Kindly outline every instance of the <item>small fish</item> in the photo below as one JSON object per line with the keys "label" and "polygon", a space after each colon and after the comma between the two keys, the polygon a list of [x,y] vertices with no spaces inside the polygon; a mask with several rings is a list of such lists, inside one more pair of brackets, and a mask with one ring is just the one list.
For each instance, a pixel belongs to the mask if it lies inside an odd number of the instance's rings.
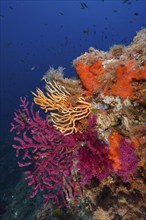
{"label": "small fish", "polygon": [[80,9],[84,9],[84,7],[83,3],[80,2]]}
{"label": "small fish", "polygon": [[0,15],[0,18],[4,18],[4,16],[2,15]]}
{"label": "small fish", "polygon": [[117,10],[113,10],[114,13],[119,12]]}
{"label": "small fish", "polygon": [[63,16],[64,16],[64,13],[60,12],[58,13]]}
{"label": "small fish", "polygon": [[21,62],[24,63],[25,63],[25,60],[24,59],[20,59]]}
{"label": "small fish", "polygon": [[13,10],[15,9],[11,6],[9,6],[9,9]]}
{"label": "small fish", "polygon": [[84,7],[87,8],[88,8],[87,4],[86,4],[83,2]]}
{"label": "small fish", "polygon": [[126,3],[128,3],[129,0],[123,0],[123,4]]}
{"label": "small fish", "polygon": [[83,3],[85,2],[80,2],[80,7],[81,5],[80,9],[83,9],[88,8],[87,4]]}
{"label": "small fish", "polygon": [[34,71],[36,68],[34,65],[31,69],[31,71]]}
{"label": "small fish", "polygon": [[136,12],[135,11],[134,15],[137,16],[140,14]]}
{"label": "small fish", "polygon": [[88,35],[89,33],[89,29],[84,29],[83,32],[84,34]]}

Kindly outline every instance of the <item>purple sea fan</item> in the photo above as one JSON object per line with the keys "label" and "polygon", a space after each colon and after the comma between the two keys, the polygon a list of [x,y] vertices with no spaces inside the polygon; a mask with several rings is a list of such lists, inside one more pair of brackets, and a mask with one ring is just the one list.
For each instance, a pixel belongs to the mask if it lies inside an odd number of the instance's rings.
{"label": "purple sea fan", "polygon": [[107,147],[105,143],[103,143],[98,139],[96,130],[94,129],[95,121],[95,117],[93,118],[89,118],[89,127],[87,131],[83,133],[79,134],[76,134],[76,138],[80,147],[78,151],[78,162],[77,166],[81,175],[81,181],[83,185],[92,183],[91,182],[91,178],[95,177],[101,181],[107,177],[111,174],[113,170],[112,165],[112,161],[108,157],[109,148]]}
{"label": "purple sea fan", "polygon": [[[76,141],[72,135],[65,136],[58,131],[48,122],[48,117],[44,120],[40,117],[39,110],[35,113],[33,112],[33,103],[29,111],[29,102],[25,99],[20,98],[21,100],[20,110],[16,113],[15,112],[14,123],[11,123],[12,126],[11,131],[15,131],[16,135],[13,139],[17,142],[13,146],[16,151],[16,157],[22,157],[18,163],[20,167],[28,167],[28,169],[25,173],[25,179],[28,180],[28,185],[33,186],[33,192],[31,196],[32,198],[40,191],[44,191],[45,204],[47,204],[49,200],[53,200],[53,203],[60,205],[62,200],[67,207],[68,205],[67,198],[74,197],[76,196],[76,186],[80,185],[77,181],[73,179],[72,174],[74,155],[72,148],[76,145]],[[22,120],[22,113],[24,117],[25,115],[25,120]]]}
{"label": "purple sea fan", "polygon": [[130,140],[127,140],[123,138],[121,142],[121,145],[119,149],[121,161],[120,163],[120,167],[117,173],[118,175],[122,177],[123,181],[128,181],[128,180],[130,176],[130,174],[132,174],[136,173],[138,162],[138,157],[136,153],[133,145],[131,141],[130,143]]}

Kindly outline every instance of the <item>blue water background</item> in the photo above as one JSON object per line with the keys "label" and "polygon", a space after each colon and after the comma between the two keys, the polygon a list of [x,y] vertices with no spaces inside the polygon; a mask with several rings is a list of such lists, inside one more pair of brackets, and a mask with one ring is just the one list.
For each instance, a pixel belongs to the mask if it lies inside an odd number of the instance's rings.
{"label": "blue water background", "polygon": [[51,65],[55,68],[62,65],[65,69],[65,77],[77,76],[75,70],[72,65],[72,60],[79,56],[83,53],[87,51],[91,45],[101,50],[107,50],[115,44],[123,44],[127,45],[130,43],[137,31],[146,26],[146,0],[106,0],[84,1],[88,8],[82,8],[81,1],[33,1],[16,1],[0,0],[0,57],[0,140],[1,142],[8,137],[10,128],[10,123],[13,117],[13,113],[18,107],[20,102],[19,97],[27,95],[31,102],[33,98],[31,91],[36,91],[37,87],[43,88],[44,83],[41,79],[43,75]]}

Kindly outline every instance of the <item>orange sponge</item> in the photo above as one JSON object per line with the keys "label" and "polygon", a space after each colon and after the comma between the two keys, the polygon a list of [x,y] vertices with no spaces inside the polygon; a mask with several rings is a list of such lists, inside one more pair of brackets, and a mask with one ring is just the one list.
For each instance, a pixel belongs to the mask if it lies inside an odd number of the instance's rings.
{"label": "orange sponge", "polygon": [[116,71],[117,75],[117,81],[112,87],[112,95],[119,96],[123,98],[125,98],[133,96],[134,89],[131,84],[131,83],[133,79],[140,80],[145,78],[146,80],[146,63],[141,70],[138,66],[137,64],[136,66],[136,61],[134,60],[129,60],[125,66],[120,66],[119,65]]}
{"label": "orange sponge", "polygon": [[122,140],[122,136],[117,132],[112,132],[111,135],[110,134],[108,141],[109,139],[110,148],[109,157],[112,161],[113,159],[113,164],[112,164],[115,169],[116,169],[117,171],[120,166],[120,158],[119,147]]}
{"label": "orange sponge", "polygon": [[102,62],[103,61],[99,60],[94,63],[95,64],[89,65],[85,65],[83,62],[79,62],[76,67],[76,70],[84,86],[88,91],[92,93],[93,89],[99,88],[98,87],[100,83],[100,82],[98,78],[98,77],[105,72],[103,68]]}

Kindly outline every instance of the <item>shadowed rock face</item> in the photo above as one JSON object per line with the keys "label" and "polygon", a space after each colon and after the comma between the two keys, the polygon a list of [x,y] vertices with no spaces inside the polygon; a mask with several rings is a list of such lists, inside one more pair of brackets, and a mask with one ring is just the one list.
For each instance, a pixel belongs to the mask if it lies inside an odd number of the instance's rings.
{"label": "shadowed rock face", "polygon": [[0,216],[4,214],[7,210],[7,206],[6,208],[7,205],[5,201],[3,200],[1,200],[0,203]]}

